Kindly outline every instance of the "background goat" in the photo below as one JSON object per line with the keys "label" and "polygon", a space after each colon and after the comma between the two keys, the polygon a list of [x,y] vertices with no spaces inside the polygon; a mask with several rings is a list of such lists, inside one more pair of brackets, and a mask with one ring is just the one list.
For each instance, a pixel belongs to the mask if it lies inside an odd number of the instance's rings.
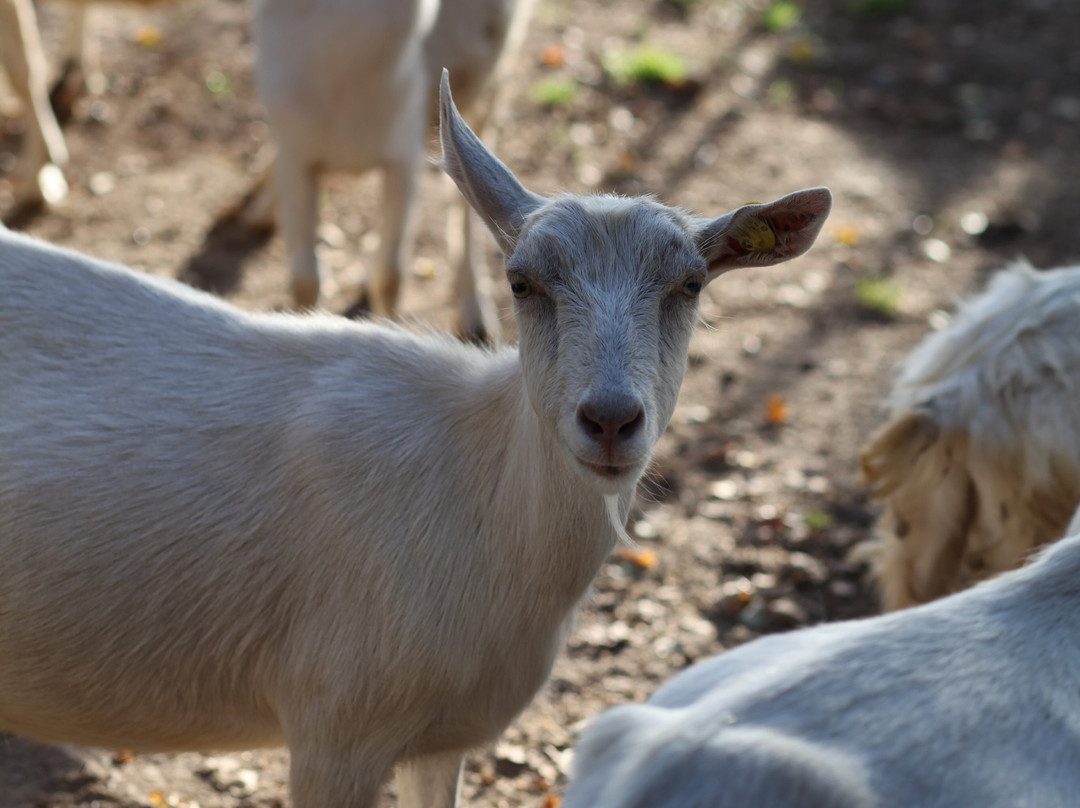
{"label": "background goat", "polygon": [[831,624],[761,639],[692,667],[661,687],[646,704],[613,708],[587,728],[575,759],[576,776],[564,801],[563,808],[743,808],[748,805],[775,808],[1002,808],[1023,805],[1058,808],[1075,805],[1080,788],[1080,696],[1074,684],[1080,656],[1076,639],[1080,630],[1080,534],[1046,550],[1035,564],[934,603],[877,618]]}
{"label": "background goat", "polygon": [[[22,159],[15,199],[17,208],[28,208],[43,204],[56,204],[66,196],[68,188],[62,169],[69,156],[59,124],[50,104],[48,88],[48,68],[32,0],[0,0],[0,65],[5,71],[16,94],[23,105],[28,119],[24,139]],[[68,29],[64,41],[64,73],[73,76],[72,81],[81,84],[85,69],[85,19],[90,0],[68,0]],[[128,0],[145,6],[156,5],[169,0]]]}
{"label": "background goat", "polygon": [[444,338],[334,318],[245,314],[201,293],[2,232],[0,236],[0,651],[0,727],[39,739],[145,750],[289,744],[294,806],[370,806],[395,763],[403,806],[453,806],[463,751],[495,737],[529,701],[547,676],[577,603],[615,542],[639,478],[676,404],[702,286],[728,268],[777,264],[809,249],[832,205],[827,189],[808,190],[710,219],[697,219],[648,199],[562,196],[548,201],[525,190],[456,115],[444,77],[443,164],[505,251],[521,349],[482,350]]}
{"label": "background goat", "polygon": [[[455,77],[460,104],[470,122],[479,132],[492,105],[490,82],[502,55],[517,50],[535,0],[349,0],[260,0],[255,5],[256,81],[278,151],[274,168],[265,174],[241,216],[249,225],[273,225],[275,209],[288,248],[294,300],[301,309],[318,304],[323,275],[316,253],[319,175],[326,171],[362,172],[379,167],[383,173],[382,229],[379,250],[367,282],[371,305],[376,315],[393,316],[410,245],[416,190],[431,120],[436,119],[438,71],[447,67]],[[453,214],[448,232],[458,300],[458,331],[465,336],[484,339],[497,335],[498,325],[486,275],[479,273],[466,205]]]}
{"label": "background goat", "polygon": [[962,305],[950,327],[927,337],[903,363],[889,399],[892,416],[861,453],[861,465],[874,495],[886,499],[881,541],[871,549],[886,610],[928,601],[1020,564],[1036,546],[1060,538],[1080,496],[1080,327],[1080,267],[1041,272],[1019,263],[995,276],[985,292]]}

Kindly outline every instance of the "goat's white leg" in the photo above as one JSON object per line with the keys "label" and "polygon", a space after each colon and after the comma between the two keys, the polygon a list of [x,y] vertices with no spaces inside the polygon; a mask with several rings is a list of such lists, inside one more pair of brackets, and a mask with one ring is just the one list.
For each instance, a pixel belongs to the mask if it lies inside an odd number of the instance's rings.
{"label": "goat's white leg", "polygon": [[463,199],[458,199],[448,210],[447,237],[448,256],[455,273],[455,292],[458,308],[458,332],[461,337],[481,341],[494,341],[499,337],[500,328],[492,295],[490,278],[486,272],[481,250],[474,237],[475,215]]}
{"label": "goat's white leg", "polygon": [[413,760],[399,764],[396,773],[396,783],[400,808],[453,808],[457,805],[463,758],[463,753],[459,751],[452,751]]}
{"label": "goat's white leg", "polygon": [[[92,84],[99,85],[94,88],[99,92],[103,90],[104,77],[100,73],[97,49],[90,44],[85,34],[87,26],[87,15],[91,12],[87,3],[69,3],[67,7],[65,32],[62,44],[61,65],[62,71],[59,83],[72,100]],[[91,75],[98,77],[95,81],[91,81]]]}
{"label": "goat's white leg", "polygon": [[275,181],[278,189],[279,219],[288,251],[292,278],[292,289],[294,304],[301,309],[314,308],[319,302],[322,274],[316,252],[316,234],[318,219],[318,176],[314,168],[290,156],[288,149],[279,152],[275,164]]}
{"label": "goat's white leg", "polygon": [[293,808],[376,808],[382,786],[392,766],[392,760],[384,760],[385,750],[377,750],[369,744],[357,748],[353,743],[334,747],[324,743],[307,743],[299,745],[290,744],[290,790]]}
{"label": "goat's white leg", "polygon": [[266,165],[241,203],[237,216],[241,224],[251,229],[272,231],[276,228],[278,204],[275,179],[276,159]]}
{"label": "goat's white leg", "polygon": [[68,186],[59,167],[67,162],[68,154],[59,125],[49,104],[47,85],[47,68],[32,0],[0,0],[0,62],[8,75],[11,86],[22,102],[29,117],[24,140],[22,180],[16,194],[16,205],[25,206],[59,202],[67,194]]}
{"label": "goat's white leg", "polygon": [[418,175],[418,158],[407,157],[385,164],[383,168],[383,225],[379,251],[369,285],[373,314],[385,317],[393,316],[396,310],[402,274],[407,262]]}

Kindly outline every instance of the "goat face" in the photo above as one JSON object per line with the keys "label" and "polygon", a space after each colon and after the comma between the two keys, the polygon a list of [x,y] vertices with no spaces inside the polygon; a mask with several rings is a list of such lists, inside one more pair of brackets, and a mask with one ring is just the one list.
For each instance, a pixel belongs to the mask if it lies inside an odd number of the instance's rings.
{"label": "goat face", "polygon": [[654,201],[604,197],[561,197],[545,204],[528,218],[507,261],[507,276],[515,301],[522,361],[531,402],[542,422],[557,432],[574,465],[589,478],[602,481],[610,494],[637,480],[672,413],[685,368],[688,345],[697,311],[697,296],[707,280],[707,264],[696,249],[687,217]]}
{"label": "goat face", "polygon": [[544,426],[556,433],[577,471],[609,495],[631,489],[645,467],[654,444],[671,417],[685,368],[688,345],[697,311],[697,295],[709,280],[733,267],[773,265],[802,254],[814,242],[831,207],[831,193],[823,188],[797,192],[765,205],[749,205],[715,219],[697,219],[648,198],[629,199],[610,196],[544,198],[527,191],[462,121],[450,96],[448,74],[444,71],[439,108],[444,168],[486,224],[507,258],[507,277],[515,299],[522,364],[532,405]]}

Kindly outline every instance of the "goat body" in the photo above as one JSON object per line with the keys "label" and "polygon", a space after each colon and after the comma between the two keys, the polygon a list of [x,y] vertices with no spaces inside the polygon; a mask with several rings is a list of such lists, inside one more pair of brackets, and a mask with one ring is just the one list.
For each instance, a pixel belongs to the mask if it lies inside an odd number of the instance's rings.
{"label": "goat body", "polygon": [[1080,333],[1080,266],[1040,272],[1020,263],[996,275],[985,292],[962,305],[950,327],[928,336],[902,364],[889,401],[892,417],[862,452],[861,465],[875,495],[886,500],[881,539],[871,548],[886,610],[934,599],[1021,564],[1034,548],[1060,537],[1080,498]]}
{"label": "goat body", "polygon": [[563,803],[563,808],[741,808],[752,806],[775,808],[1010,808],[1023,805],[1062,808],[1075,805],[1080,789],[1080,694],[1073,684],[1080,657],[1075,639],[1080,630],[1080,534],[1044,551],[1037,563],[943,600],[882,617],[824,625],[758,640],[687,669],[658,690],[645,705],[615,707],[588,727],[575,758],[576,776]]}
{"label": "goat body", "polygon": [[[521,337],[520,349],[482,350],[436,336],[325,317],[247,314],[198,292],[0,230],[0,728],[39,739],[145,750],[232,748],[288,743],[294,806],[371,805],[393,766],[399,763],[399,793],[406,808],[452,806],[464,750],[494,738],[528,702],[547,676],[575,607],[613,545],[637,482],[675,406],[702,285],[727,268],[785,261],[810,247],[830,207],[828,190],[812,189],[705,221],[645,199],[562,197],[548,201],[525,190],[460,120],[445,89],[442,127],[445,167],[505,247]],[[763,224],[774,238],[754,240]]]}
{"label": "goat body", "polygon": [[[382,227],[379,252],[368,285],[374,312],[385,317],[394,314],[411,235],[416,189],[433,110],[437,109],[437,73],[447,67],[454,77],[466,116],[479,131],[487,118],[492,98],[490,82],[502,55],[516,51],[535,0],[258,0],[255,7],[256,81],[278,151],[275,165],[261,179],[241,216],[251,224],[273,226],[275,211],[289,250],[294,300],[302,309],[319,303],[323,275],[316,253],[318,177],[326,171],[362,172],[380,168],[383,174]],[[459,332],[470,337],[491,338],[499,329],[485,279],[478,272],[467,208],[453,216],[453,230],[448,229],[459,304]]]}

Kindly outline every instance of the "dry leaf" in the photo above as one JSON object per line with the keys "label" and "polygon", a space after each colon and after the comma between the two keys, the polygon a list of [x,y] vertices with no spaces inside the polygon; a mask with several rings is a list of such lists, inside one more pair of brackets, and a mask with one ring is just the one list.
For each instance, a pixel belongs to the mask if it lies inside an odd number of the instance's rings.
{"label": "dry leaf", "polygon": [[561,798],[554,795],[548,795],[545,801],[542,806],[542,808],[559,808],[561,802]]}
{"label": "dry leaf", "polygon": [[544,48],[541,57],[541,63],[544,67],[553,68],[562,67],[565,63],[565,52],[561,45],[553,44]]}
{"label": "dry leaf", "polygon": [[137,30],[135,36],[135,41],[138,45],[148,48],[157,47],[163,41],[163,34],[160,28],[151,24],[143,24]]}
{"label": "dry leaf", "polygon": [[781,425],[787,422],[789,415],[789,410],[783,395],[776,393],[769,395],[766,401],[766,419],[769,424],[774,425]]}
{"label": "dry leaf", "polygon": [[629,548],[621,548],[620,555],[623,559],[635,564],[645,569],[652,569],[656,567],[658,563],[658,558],[655,552],[649,549],[634,550]]}
{"label": "dry leaf", "polygon": [[848,225],[841,225],[834,230],[834,238],[836,242],[842,245],[851,247],[858,243],[859,239],[859,235],[858,231],[854,226]]}

